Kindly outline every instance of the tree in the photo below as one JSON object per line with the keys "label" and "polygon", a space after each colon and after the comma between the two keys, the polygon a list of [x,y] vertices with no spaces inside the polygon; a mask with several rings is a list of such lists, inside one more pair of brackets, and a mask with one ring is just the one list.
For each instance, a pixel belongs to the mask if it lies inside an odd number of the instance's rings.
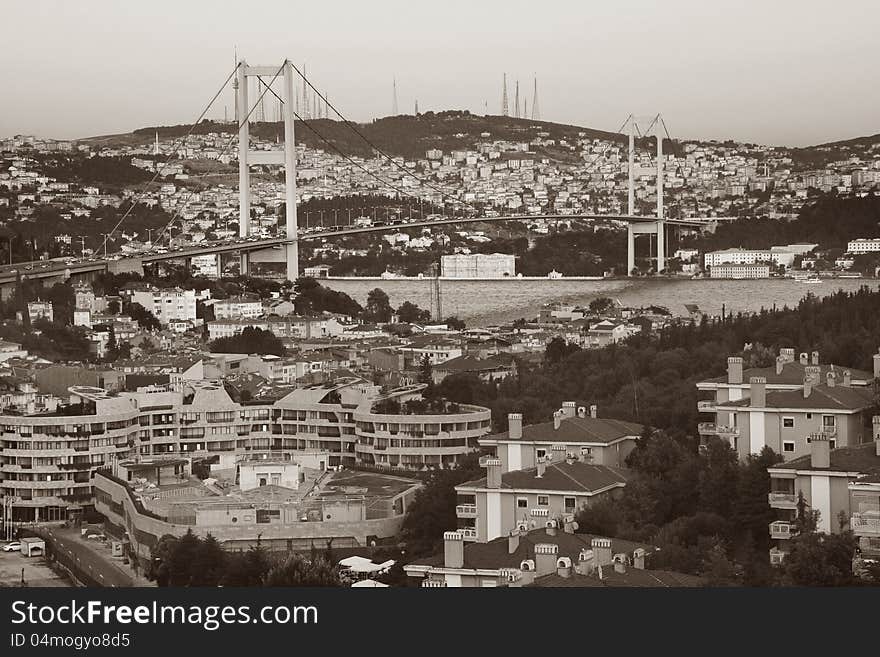
{"label": "tree", "polygon": [[118,315],[120,311],[120,303],[117,299],[112,299],[108,304],[107,309],[110,314],[114,315]]}
{"label": "tree", "polygon": [[392,309],[390,304],[388,295],[378,287],[368,293],[366,306],[363,313],[363,317],[366,321],[376,323],[386,323],[390,321],[392,313]]}
{"label": "tree", "polygon": [[852,560],[858,543],[851,532],[836,534],[828,534],[820,532],[806,531],[790,540],[790,550],[783,561],[781,583],[786,586],[851,586],[859,582],[852,572]]}
{"label": "tree", "polygon": [[454,330],[461,331],[466,328],[466,323],[462,320],[454,316],[450,316],[445,319],[443,323],[447,325],[449,329]]}
{"label": "tree", "polygon": [[131,318],[136,321],[141,328],[148,330],[157,330],[161,329],[161,324],[152,312],[145,308],[137,302],[129,303],[127,311]]}
{"label": "tree", "polygon": [[589,303],[589,309],[591,313],[600,315],[609,311],[613,308],[614,304],[613,300],[607,297],[600,297],[595,299]]}
{"label": "tree", "polygon": [[228,554],[224,574],[220,581],[220,586],[233,587],[262,586],[271,565],[266,551],[258,541],[257,545],[244,552],[236,552]]}
{"label": "tree", "polygon": [[313,549],[309,558],[296,554],[291,555],[282,563],[270,569],[265,578],[264,586],[271,587],[342,587],[343,583],[336,567],[326,556],[318,553]]}
{"label": "tree", "polygon": [[259,328],[247,326],[243,329],[241,333],[228,337],[217,338],[209,343],[210,352],[217,353],[270,354],[281,356],[287,353],[280,339],[269,331],[265,331]]}
{"label": "tree", "polygon": [[575,352],[580,350],[579,346],[569,343],[561,337],[554,337],[547,345],[545,349],[545,359],[550,364],[555,364],[560,362],[565,358]]}
{"label": "tree", "polygon": [[[403,323],[410,323],[421,324],[431,321],[431,311],[421,309],[416,305],[409,301],[405,301],[397,310],[398,320]],[[369,308],[369,300],[368,305]]]}
{"label": "tree", "polygon": [[217,586],[222,576],[226,562],[226,554],[216,539],[209,533],[204,539],[200,541],[195,553],[192,564],[192,574],[190,580],[190,586]]}
{"label": "tree", "polygon": [[431,358],[428,354],[424,354],[420,362],[419,366],[420,372],[419,370],[418,382],[432,386],[433,386],[433,371]]}

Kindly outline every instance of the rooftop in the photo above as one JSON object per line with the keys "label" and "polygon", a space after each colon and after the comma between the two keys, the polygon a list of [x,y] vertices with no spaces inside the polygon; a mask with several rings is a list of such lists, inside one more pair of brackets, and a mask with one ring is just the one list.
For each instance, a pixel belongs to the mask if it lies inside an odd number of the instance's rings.
{"label": "rooftop", "polygon": [[[523,426],[521,440],[528,442],[593,443],[608,443],[627,436],[639,437],[644,429],[642,424],[608,418],[576,417],[562,418],[559,428],[555,430],[553,421]],[[515,440],[510,438],[508,431],[484,437],[480,442]]]}
{"label": "rooftop", "polygon": [[[591,493],[616,485],[626,485],[627,478],[623,470],[602,465],[596,465],[578,461],[570,462],[563,461],[559,463],[551,463],[546,466],[543,476],[537,477],[537,468],[507,472],[502,475],[501,488],[512,490],[540,490],[569,491]],[[463,483],[455,488],[486,488],[488,480],[484,477],[480,479]]]}
{"label": "rooftop", "polygon": [[[784,364],[781,373],[777,373],[776,366],[760,368],[751,368],[743,370],[743,384],[734,384],[748,386],[751,377],[765,377],[768,386],[779,385],[802,386],[805,375],[805,366],[798,360]],[[848,368],[833,364],[820,364],[820,380],[825,382],[828,371],[834,371],[839,375],[848,370],[851,375],[853,382],[859,382],[865,384],[874,378],[872,373],[858,369]],[[699,383],[728,384],[728,379],[726,375],[705,380]]]}
{"label": "rooftop", "polygon": [[578,587],[626,587],[659,588],[701,587],[706,585],[705,579],[692,575],[670,571],[640,569],[629,566],[623,574],[615,571],[613,565],[602,567],[602,579],[597,575],[582,575],[574,572],[568,577],[563,577],[557,574],[553,573],[536,578],[530,587],[551,588]]}
{"label": "rooftop", "polygon": [[[809,395],[805,398],[803,390],[780,390],[767,392],[765,404],[760,408],[829,409],[827,410],[856,411],[868,407],[873,403],[873,391],[866,387],[854,387],[839,385],[830,386],[824,385],[813,385]],[[752,402],[749,398],[732,402],[719,403],[717,407],[749,407]]]}
{"label": "rooftop", "polygon": [[[880,457],[876,453],[876,448],[874,441],[856,446],[846,447],[830,450],[830,467],[820,469],[825,471],[857,472],[867,475],[880,475]],[[812,466],[810,454],[805,456],[772,466],[769,470],[821,470]]]}

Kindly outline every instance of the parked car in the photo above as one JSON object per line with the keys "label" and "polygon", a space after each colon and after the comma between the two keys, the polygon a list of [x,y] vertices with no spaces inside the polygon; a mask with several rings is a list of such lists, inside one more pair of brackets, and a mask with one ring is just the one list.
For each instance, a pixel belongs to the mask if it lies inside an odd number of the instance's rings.
{"label": "parked car", "polygon": [[16,551],[20,552],[22,545],[19,541],[14,541],[7,544],[2,547],[3,552],[12,552]]}

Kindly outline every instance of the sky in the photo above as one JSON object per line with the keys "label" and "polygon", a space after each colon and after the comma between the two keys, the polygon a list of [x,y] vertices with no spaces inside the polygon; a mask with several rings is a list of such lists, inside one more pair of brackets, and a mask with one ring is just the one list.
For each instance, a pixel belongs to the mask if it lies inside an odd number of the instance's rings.
{"label": "sky", "polygon": [[[4,98],[0,115],[0,136],[19,134],[71,138],[126,132],[143,126],[188,123],[196,118],[233,68],[235,50],[251,65],[278,65],[286,58],[306,66],[309,77],[349,119],[363,122],[392,113],[392,79],[397,79],[400,112],[412,113],[416,98],[421,110],[467,109],[478,114],[501,112],[502,74],[507,73],[511,104],[516,79],[531,105],[532,79],[536,75],[541,119],[615,131],[630,113],[651,117],[660,111],[673,138],[727,139],[781,145],[808,145],[880,132],[879,3],[874,0],[850,0],[846,3],[811,0],[641,0],[506,0],[337,0],[333,2],[290,0],[236,1],[3,0],[0,10],[0,85]],[[234,106],[229,88],[207,116],[219,119]]]}

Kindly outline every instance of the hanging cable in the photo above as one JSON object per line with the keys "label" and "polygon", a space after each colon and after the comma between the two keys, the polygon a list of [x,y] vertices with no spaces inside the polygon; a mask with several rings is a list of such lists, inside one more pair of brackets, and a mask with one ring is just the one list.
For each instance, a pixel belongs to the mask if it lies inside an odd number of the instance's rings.
{"label": "hanging cable", "polygon": [[104,240],[99,249],[105,248],[109,239],[131,213],[136,205],[143,199],[147,191],[155,182],[160,176],[176,153],[180,143],[184,143],[192,134],[197,125],[200,123],[237,71],[240,64],[236,64],[232,71],[215,94],[196,120],[190,127],[188,131],[174,142],[171,149],[161,167],[157,167],[156,172],[152,179],[147,183],[138,196],[131,204],[110,232],[106,234]]}

